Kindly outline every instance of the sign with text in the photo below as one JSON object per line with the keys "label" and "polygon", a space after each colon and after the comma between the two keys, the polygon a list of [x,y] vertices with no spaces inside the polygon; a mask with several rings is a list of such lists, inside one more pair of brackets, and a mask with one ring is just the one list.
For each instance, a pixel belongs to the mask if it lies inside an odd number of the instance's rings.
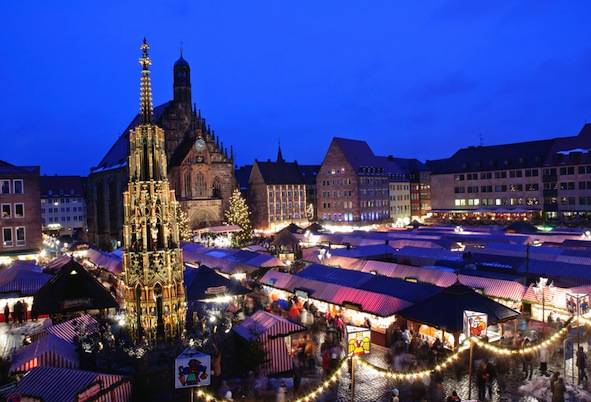
{"label": "sign with text", "polygon": [[208,355],[188,348],[175,359],[175,388],[187,388],[205,386],[210,385],[211,379],[211,357]]}

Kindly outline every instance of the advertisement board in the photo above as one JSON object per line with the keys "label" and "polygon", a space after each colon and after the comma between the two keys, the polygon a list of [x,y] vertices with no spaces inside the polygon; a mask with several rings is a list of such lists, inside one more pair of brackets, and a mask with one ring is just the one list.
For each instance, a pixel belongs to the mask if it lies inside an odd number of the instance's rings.
{"label": "advertisement board", "polygon": [[211,359],[209,355],[188,348],[175,359],[175,388],[187,388],[205,386],[210,385],[211,379]]}
{"label": "advertisement board", "polygon": [[464,329],[464,334],[467,338],[472,337],[482,337],[486,335],[487,329],[487,314],[473,311],[466,310],[464,313],[464,321],[463,325]]}
{"label": "advertisement board", "polygon": [[371,350],[371,332],[369,328],[350,326],[346,326],[347,340],[347,351],[348,355],[360,355],[369,354]]}
{"label": "advertisement board", "polygon": [[581,293],[567,293],[566,300],[566,308],[569,313],[575,315],[579,314],[580,315],[584,315],[589,312],[589,295]]}

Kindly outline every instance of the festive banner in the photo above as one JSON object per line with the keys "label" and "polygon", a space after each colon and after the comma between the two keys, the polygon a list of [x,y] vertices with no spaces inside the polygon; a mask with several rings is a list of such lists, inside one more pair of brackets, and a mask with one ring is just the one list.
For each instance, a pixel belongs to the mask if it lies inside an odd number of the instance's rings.
{"label": "festive banner", "polygon": [[175,388],[185,388],[205,386],[210,385],[211,377],[211,359],[209,355],[188,348],[175,359]]}
{"label": "festive banner", "polygon": [[487,325],[487,314],[478,312],[470,311],[466,310],[464,313],[464,333],[467,338],[472,337],[482,337],[486,335]]}

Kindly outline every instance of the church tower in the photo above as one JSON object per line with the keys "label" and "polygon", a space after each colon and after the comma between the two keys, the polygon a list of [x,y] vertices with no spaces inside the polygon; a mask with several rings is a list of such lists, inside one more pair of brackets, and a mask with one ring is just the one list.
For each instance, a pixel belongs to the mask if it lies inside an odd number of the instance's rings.
{"label": "church tower", "polygon": [[144,38],[140,63],[142,67],[140,89],[140,111],[141,123],[129,132],[129,153],[128,158],[129,178],[127,191],[123,194],[124,212],[123,239],[124,244],[123,273],[123,280],[125,284],[125,300],[128,322],[137,336],[152,339],[181,334],[184,325],[185,305],[183,282],[183,263],[181,250],[179,246],[179,230],[176,218],[177,205],[174,192],[170,188],[167,176],[167,162],[165,147],[164,131],[153,123],[153,112],[150,70],[151,61],[148,55],[149,46]]}
{"label": "church tower", "polygon": [[183,58],[182,49],[181,51],[180,58],[174,63],[173,82],[173,98],[175,102],[182,104],[190,109],[192,101],[191,95],[190,68],[188,62]]}

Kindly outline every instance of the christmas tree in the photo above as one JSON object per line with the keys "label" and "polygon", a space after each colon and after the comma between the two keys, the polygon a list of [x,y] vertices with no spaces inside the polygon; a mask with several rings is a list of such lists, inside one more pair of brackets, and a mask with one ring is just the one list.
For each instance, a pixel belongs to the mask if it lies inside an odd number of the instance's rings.
{"label": "christmas tree", "polygon": [[236,247],[241,245],[251,240],[253,232],[249,216],[250,214],[247,204],[245,200],[238,189],[235,189],[232,194],[228,208],[225,213],[226,224],[239,226],[242,230],[239,232],[233,234],[232,239],[232,245]]}
{"label": "christmas tree", "polygon": [[179,237],[181,241],[188,242],[192,240],[192,232],[190,228],[188,216],[186,212],[182,209],[179,203],[177,203],[176,208],[176,219],[179,229]]}

